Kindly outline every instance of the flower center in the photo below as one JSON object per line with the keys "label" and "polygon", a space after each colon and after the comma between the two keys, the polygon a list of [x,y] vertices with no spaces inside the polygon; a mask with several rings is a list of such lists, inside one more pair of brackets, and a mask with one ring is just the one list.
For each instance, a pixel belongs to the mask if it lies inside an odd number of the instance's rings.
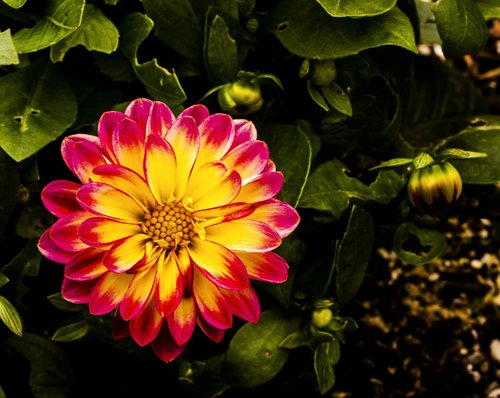
{"label": "flower center", "polygon": [[194,234],[194,221],[192,217],[191,212],[184,207],[181,202],[164,205],[157,205],[154,211],[145,213],[141,227],[144,233],[151,237],[154,243],[165,249],[171,249],[175,250],[178,246],[186,246],[190,241]]}

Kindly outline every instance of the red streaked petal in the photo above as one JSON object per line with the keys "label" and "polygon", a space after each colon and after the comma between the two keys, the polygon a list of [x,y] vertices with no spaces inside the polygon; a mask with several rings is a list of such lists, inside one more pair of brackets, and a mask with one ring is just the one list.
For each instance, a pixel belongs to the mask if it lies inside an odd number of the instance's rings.
{"label": "red streaked petal", "polygon": [[234,136],[234,125],[231,117],[225,114],[220,113],[209,116],[203,121],[199,127],[200,137],[200,150],[196,162],[197,168],[208,162],[221,159],[222,156],[225,155],[231,146]]}
{"label": "red streaked petal", "polygon": [[228,305],[218,287],[211,282],[200,272],[195,267],[194,271],[193,286],[193,293],[201,315],[207,323],[219,329],[227,329],[231,327],[232,321],[232,313]]}
{"label": "red streaked petal", "polygon": [[187,248],[189,254],[192,260],[196,265],[198,270],[209,280],[217,286],[232,290],[238,290],[248,286],[249,281],[245,267],[236,255],[232,252],[219,244],[195,237]]}
{"label": "red streaked petal", "polygon": [[192,264],[191,259],[187,250],[185,247],[181,247],[177,253],[177,262],[181,276],[182,274],[184,285],[189,291],[191,290],[193,274],[193,268]]}
{"label": "red streaked petal", "polygon": [[291,234],[300,222],[300,217],[295,208],[284,202],[273,199],[258,206],[252,214],[247,218],[249,219],[266,223],[279,233],[280,237],[283,238]]}
{"label": "red streaked petal", "polygon": [[66,278],[73,280],[81,281],[95,279],[109,271],[103,264],[102,260],[106,250],[90,248],[75,256],[69,261],[64,270],[64,274]]}
{"label": "red streaked petal", "polygon": [[234,140],[232,144],[231,149],[245,142],[249,141],[253,141],[257,139],[257,131],[253,122],[243,119],[234,119],[235,135]]}
{"label": "red streaked petal", "polygon": [[195,120],[196,124],[196,125],[200,125],[203,121],[205,119],[209,116],[209,111],[204,105],[198,104],[189,107],[184,110],[179,114],[178,118],[184,117],[188,116],[193,118]]}
{"label": "red streaked petal", "polygon": [[262,171],[261,174],[263,174],[269,172],[276,171],[276,166],[274,162],[272,160],[268,160],[267,164],[266,165]]}
{"label": "red streaked petal", "polygon": [[176,309],[183,296],[183,285],[178,266],[173,255],[162,253],[157,263],[156,288],[156,294],[155,296],[157,308],[161,315],[165,317]]}
{"label": "red streaked petal", "polygon": [[116,126],[113,132],[112,142],[113,152],[119,164],[133,170],[137,173],[142,176],[143,172],[144,150],[145,132],[137,123],[130,119],[122,119]]}
{"label": "red streaked petal", "polygon": [[223,339],[225,331],[224,329],[220,329],[211,325],[200,316],[198,316],[197,320],[197,324],[200,328],[205,334],[208,337],[213,341],[217,343],[218,343]]}
{"label": "red streaked petal", "polygon": [[139,273],[134,274],[134,277],[120,305],[120,313],[124,320],[130,320],[134,318],[145,309],[153,292],[153,288],[155,280],[156,272],[155,267],[150,267],[149,269]]}
{"label": "red streaked petal", "polygon": [[92,173],[94,168],[107,163],[97,143],[85,140],[73,140],[71,136],[64,139],[61,148],[64,159],[70,170],[84,183],[88,183],[92,178]]}
{"label": "red streaked petal", "polygon": [[63,278],[62,287],[61,292],[64,299],[72,303],[77,304],[86,304],[90,301],[92,292],[98,280],[96,279],[89,280],[83,281],[75,281],[67,278]]}
{"label": "red streaked petal", "polygon": [[178,345],[182,345],[188,342],[194,331],[196,324],[196,320],[197,314],[195,301],[193,296],[188,297],[184,297],[181,301],[176,309],[167,317],[168,323],[172,336]]}
{"label": "red streaked petal", "polygon": [[288,264],[283,258],[273,252],[259,253],[251,253],[237,252],[236,254],[244,264],[250,278],[266,282],[275,283],[281,283],[286,281],[288,277]]}
{"label": "red streaked petal", "polygon": [[217,162],[207,163],[195,171],[191,177],[185,195],[187,197],[191,197],[193,201],[192,204],[194,210],[206,209],[225,205],[231,202],[239,193],[241,186],[241,178],[236,171],[230,171],[224,163],[216,161]]}
{"label": "red streaked petal", "polygon": [[152,342],[158,335],[161,329],[164,319],[157,310],[153,299],[150,299],[146,307],[134,318],[130,322],[130,333],[135,342],[140,346],[144,346]]}
{"label": "red streaked petal", "polygon": [[103,263],[111,272],[120,273],[126,272],[145,259],[146,244],[150,239],[146,234],[139,234],[137,235],[133,235],[116,242],[104,256]]}
{"label": "red streaked petal", "polygon": [[106,184],[97,182],[87,184],[81,187],[77,193],[77,200],[83,208],[94,214],[107,216],[128,222],[137,223],[141,223],[144,216],[144,211],[136,202],[132,197],[122,191],[114,188]]}
{"label": "red streaked petal", "polygon": [[149,99],[145,98],[138,98],[129,103],[129,104],[125,110],[125,114],[135,121],[141,129],[145,132],[148,119],[153,102]]}
{"label": "red streaked petal", "polygon": [[129,323],[129,322],[124,320],[120,315],[119,312],[115,312],[112,322],[112,338],[115,340],[120,340],[130,336]]}
{"label": "red streaked petal", "polygon": [[269,151],[267,145],[262,141],[255,140],[257,141],[249,141],[241,144],[234,148],[223,157],[222,160],[231,169],[235,169],[240,175],[243,182],[259,174],[266,165],[269,158]]}
{"label": "red streaked petal", "polygon": [[49,212],[58,217],[63,217],[76,211],[82,210],[76,199],[76,192],[82,185],[70,181],[62,180],[57,180],[51,182],[45,186],[41,193],[41,198],[43,203]]}
{"label": "red streaked petal", "polygon": [[94,287],[91,294],[89,304],[89,310],[92,315],[103,315],[108,313],[115,309],[121,301],[126,293],[129,286],[134,276],[132,275],[124,273],[118,274],[112,272],[108,272],[102,276]]}
{"label": "red streaked petal", "polygon": [[167,363],[172,361],[176,359],[185,349],[185,345],[177,345],[170,332],[167,325],[164,324],[157,337],[151,344],[151,346],[155,354],[162,360]]}
{"label": "red streaked petal", "polygon": [[268,172],[258,176],[246,184],[242,186],[238,196],[233,200],[242,202],[257,203],[272,198],[278,194],[282,187],[284,182],[283,176],[281,172]]}
{"label": "red streaked petal", "polygon": [[87,219],[93,215],[85,211],[79,211],[68,215],[60,219],[51,227],[50,234],[53,242],[64,250],[75,252],[88,248],[88,245],[80,239],[78,232],[80,225]]}
{"label": "red streaked petal", "polygon": [[151,105],[149,116],[147,121],[146,130],[146,135],[154,134],[158,134],[165,137],[169,128],[171,127],[175,120],[175,116],[168,106],[161,102],[156,101]]}
{"label": "red streaked petal", "polygon": [[198,225],[205,227],[249,216],[254,212],[255,208],[254,204],[244,203],[231,203],[227,205],[209,209],[199,210],[193,213],[193,217],[195,217]]}
{"label": "red streaked petal", "polygon": [[112,141],[113,131],[117,124],[122,120],[126,118],[125,114],[121,112],[111,111],[104,113],[101,117],[98,124],[98,136],[104,153],[112,162],[116,162],[116,158],[113,152]]}
{"label": "red streaked petal", "polygon": [[82,240],[83,241],[92,246],[100,246],[107,245],[130,236],[143,233],[141,229],[137,224],[131,224],[113,220],[105,217],[93,217],[84,221],[79,228],[79,235]]}
{"label": "red streaked petal", "polygon": [[71,259],[75,254],[74,252],[70,252],[62,249],[57,245],[56,245],[50,236],[51,227],[43,233],[39,239],[37,247],[43,256],[50,260],[55,262],[64,264],[71,260]]}
{"label": "red streaked petal", "polygon": [[221,289],[222,292],[233,313],[242,319],[249,322],[256,323],[260,317],[260,304],[257,296],[250,284],[247,288],[237,291],[232,291]]}
{"label": "red streaked petal", "polygon": [[139,204],[145,208],[155,205],[155,200],[146,181],[138,174],[132,170],[120,165],[103,165],[94,169],[93,180],[96,182],[102,182],[114,187],[132,196]]}
{"label": "red streaked petal", "polygon": [[265,252],[270,251],[278,247],[281,243],[281,239],[278,233],[266,224],[256,221],[244,219],[239,219],[211,226],[206,228],[206,239],[220,244],[231,250],[250,252]]}
{"label": "red streaked petal", "polygon": [[168,202],[173,196],[176,184],[177,164],[175,153],[169,143],[163,138],[157,134],[153,134],[148,137],[146,144],[144,166],[146,178],[152,193],[158,202],[164,204]]}
{"label": "red streaked petal", "polygon": [[200,144],[200,138],[198,129],[193,118],[189,117],[183,117],[177,119],[167,133],[166,138],[174,151],[177,163],[176,181],[174,195],[178,198],[182,197],[185,191],[188,180],[199,150]]}

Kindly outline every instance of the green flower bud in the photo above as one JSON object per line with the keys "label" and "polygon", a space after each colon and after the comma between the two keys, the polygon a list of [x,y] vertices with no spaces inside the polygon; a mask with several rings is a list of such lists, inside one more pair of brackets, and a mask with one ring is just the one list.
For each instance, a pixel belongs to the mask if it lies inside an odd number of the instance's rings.
{"label": "green flower bud", "polygon": [[258,84],[251,82],[246,79],[242,79],[232,83],[228,83],[221,88],[218,94],[218,100],[220,108],[223,110],[234,115],[248,115],[256,112],[263,106],[263,99],[261,94],[261,90]]}
{"label": "green flower bud", "polygon": [[444,211],[453,203],[457,200],[461,193],[462,189],[462,181],[458,172],[451,163],[444,161],[445,162],[431,163],[419,168],[414,169],[410,177],[407,188],[409,200],[421,215],[430,215],[435,217],[438,211]]}
{"label": "green flower bud", "polygon": [[312,316],[312,325],[319,329],[323,329],[328,327],[330,324],[333,318],[333,314],[330,308],[320,308],[322,309],[317,309],[313,311]]}
{"label": "green flower bud", "polygon": [[311,60],[309,68],[309,73],[311,81],[314,85],[319,86],[327,86],[334,81],[337,76],[336,66],[333,60]]}

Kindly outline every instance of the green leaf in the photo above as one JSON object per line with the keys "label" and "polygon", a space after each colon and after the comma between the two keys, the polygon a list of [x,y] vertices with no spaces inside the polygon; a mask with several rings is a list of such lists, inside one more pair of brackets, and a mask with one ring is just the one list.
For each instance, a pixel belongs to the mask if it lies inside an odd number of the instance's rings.
{"label": "green leaf", "polygon": [[30,379],[29,379],[34,398],[65,398],[71,395],[71,386],[73,379],[73,370],[64,352],[56,345],[45,338],[31,333],[24,333],[22,337],[10,336],[6,341],[7,344],[26,357],[31,366]]}
{"label": "green leaf", "polygon": [[[412,25],[407,16],[396,7],[381,15],[365,18],[333,18],[317,3],[307,0],[289,0],[281,2],[273,14],[276,22],[273,30],[276,36],[289,51],[301,57],[311,59],[327,59],[344,57],[356,54],[366,49],[389,45],[399,46],[413,52],[417,52]],[[363,35],[358,34],[363,31]]]}
{"label": "green leaf", "polygon": [[372,216],[368,212],[357,206],[353,206],[349,219],[347,227],[339,247],[335,281],[336,287],[336,300],[341,307],[343,305],[353,298],[359,289],[363,281],[371,255],[374,236],[374,224]]}
{"label": "green leaf", "polygon": [[485,20],[493,19],[494,18],[500,18],[500,3],[496,0],[476,0],[476,4],[479,8]]}
{"label": "green leaf", "polygon": [[341,0],[316,0],[331,16],[338,17],[359,17],[379,15],[388,11],[394,7],[397,0],[385,0],[373,1]]}
{"label": "green leaf", "polygon": [[186,96],[175,74],[160,66],[155,58],[150,61],[140,64],[137,59],[137,52],[140,44],[146,39],[153,27],[153,22],[148,16],[138,13],[132,13],[125,18],[119,26],[120,38],[120,47],[124,54],[131,62],[136,74],[143,84],[150,95],[155,99],[164,102],[171,107],[175,107],[180,105],[185,101]]}
{"label": "green leaf", "polygon": [[437,28],[442,42],[443,51],[446,56],[450,58],[457,58],[467,54],[474,54],[485,47],[488,37],[488,31],[486,23],[480,10],[473,0],[439,0],[433,4],[433,11],[436,17]]}
{"label": "green leaf", "polygon": [[0,398],[7,398],[3,389],[1,385],[0,386]]}
{"label": "green leaf", "polygon": [[85,307],[85,305],[80,305],[72,303],[68,301],[63,298],[61,293],[59,292],[58,292],[51,295],[47,296],[47,298],[54,307],[60,310],[64,311],[73,312],[77,312],[82,311]]}
{"label": "green leaf", "polygon": [[28,53],[38,51],[54,44],[70,34],[80,26],[85,5],[85,0],[50,0],[45,17],[32,28],[24,28],[17,32],[13,37],[16,49],[20,53]]}
{"label": "green leaf", "polygon": [[0,104],[0,146],[15,160],[19,162],[34,154],[46,145],[61,135],[75,120],[77,111],[76,100],[70,87],[54,65],[44,60],[40,60],[30,66],[4,76],[0,78],[0,90],[5,98]]}
{"label": "green leaf", "polygon": [[314,341],[313,336],[309,333],[307,329],[300,329],[292,333],[283,339],[279,345],[280,348],[293,349],[302,346],[307,346],[312,348]]}
{"label": "green leaf", "polygon": [[339,159],[334,159],[321,164],[309,177],[298,207],[315,209],[315,210],[328,212],[338,219],[348,206],[352,197],[364,201],[374,201],[382,204],[386,204],[396,197],[404,185],[404,179],[393,171],[381,171],[375,180],[369,187],[357,179],[349,177],[345,174],[347,170],[344,164]]}
{"label": "green leaf", "polygon": [[155,26],[155,33],[162,42],[184,57],[192,63],[200,67],[203,63],[203,51],[204,35],[203,31],[205,10],[200,8],[203,2],[196,0],[142,0],[142,4],[146,10],[146,14],[153,19]]}
{"label": "green leaf", "polygon": [[7,284],[10,281],[8,277],[2,273],[0,271],[0,288]]}
{"label": "green leaf", "polygon": [[244,388],[252,388],[261,385],[276,376],[288,359],[290,352],[279,347],[280,342],[287,336],[298,328],[300,322],[299,318],[287,316],[279,308],[262,311],[260,321],[255,324],[248,323],[241,327],[232,339],[227,350],[223,366],[225,373],[236,386]]}
{"label": "green leaf", "polygon": [[308,93],[312,100],[319,106],[324,110],[328,112],[329,108],[328,104],[323,96],[313,85],[309,79],[308,79],[306,85],[307,83],[307,87]]}
{"label": "green leaf", "polygon": [[467,159],[484,158],[488,156],[486,153],[482,152],[467,151],[462,149],[456,148],[448,148],[439,152],[436,157],[436,160],[460,159]]}
{"label": "green leaf", "polygon": [[120,52],[116,52],[111,54],[98,53],[94,53],[93,56],[95,63],[99,68],[102,73],[109,77],[116,82],[130,82],[136,79],[137,77],[132,66],[128,60]]}
{"label": "green leaf", "polygon": [[211,24],[206,38],[205,49],[205,62],[207,71],[213,84],[217,85],[235,81],[238,70],[238,51],[236,41],[230,36],[228,27],[224,20],[217,14]]}
{"label": "green leaf", "polygon": [[328,103],[335,109],[340,112],[348,116],[352,116],[352,108],[349,97],[339,85],[334,82],[330,83],[330,85],[321,87],[321,90]]}
{"label": "green leaf", "polygon": [[23,331],[23,327],[21,318],[18,312],[14,306],[10,302],[6,297],[0,296],[0,320],[15,334],[22,337]]}
{"label": "green leaf", "polygon": [[22,284],[22,279],[26,276],[37,276],[38,274],[41,255],[37,247],[37,239],[29,240],[18,254],[4,266],[0,270],[3,273],[9,278],[11,284],[15,286],[16,291],[20,296],[30,291],[30,289]]}
{"label": "green leaf", "polygon": [[370,171],[379,170],[384,170],[393,168],[398,167],[406,166],[412,163],[413,162],[413,158],[394,158],[387,161],[385,161],[376,166],[369,169]]}
{"label": "green leaf", "polygon": [[59,342],[70,342],[81,339],[87,334],[89,330],[89,325],[84,319],[83,321],[72,323],[61,327],[52,335],[51,340]]}
{"label": "green leaf", "polygon": [[321,394],[324,394],[334,386],[336,380],[335,375],[334,366],[340,357],[340,346],[338,340],[336,339],[331,341],[327,341],[319,343],[314,352],[314,367],[319,389]]}
{"label": "green leaf", "polygon": [[51,214],[46,211],[44,207],[35,203],[28,203],[22,210],[17,221],[15,229],[16,234],[27,239],[39,238],[43,233],[56,219]]}
{"label": "green leaf", "polygon": [[[446,237],[436,229],[420,227],[412,223],[403,223],[398,228],[394,236],[393,244],[395,252],[402,261],[415,265],[419,265],[428,263],[437,258],[443,253],[447,245]],[[409,241],[411,235],[417,238],[420,245],[415,248],[415,244],[410,248],[405,248],[405,246]]]}
{"label": "green leaf", "polygon": [[2,193],[0,196],[0,240],[3,240],[5,226],[8,221],[13,210],[18,202],[17,195],[20,184],[18,172],[15,162],[2,150],[0,150],[0,170],[3,170],[0,174],[0,190]]}
{"label": "green leaf", "polygon": [[0,31],[0,66],[5,65],[12,65],[19,64],[19,59],[11,34],[10,29],[8,29],[3,32]]}
{"label": "green leaf", "polygon": [[259,136],[259,138],[265,141],[269,147],[271,156],[276,165],[277,169],[283,173],[285,180],[284,185],[280,193],[280,199],[296,207],[301,197],[309,175],[312,154],[311,151],[311,145],[308,138],[300,129],[293,125],[277,124],[266,124]]}
{"label": "green leaf", "polygon": [[20,8],[25,4],[27,0],[3,0],[3,2],[11,7],[16,9]]}
{"label": "green leaf", "polygon": [[482,116],[474,119],[469,127],[454,136],[450,137],[441,144],[438,148],[446,147],[457,148],[479,152],[483,152],[489,155],[485,158],[460,160],[451,161],[459,172],[464,183],[477,184],[493,184],[500,181],[500,116],[489,115],[491,116]]}
{"label": "green leaf", "polygon": [[84,9],[81,25],[73,32],[68,36],[57,42],[51,47],[50,56],[52,62],[62,61],[65,55],[68,50],[79,45],[83,45],[88,51],[96,51],[109,54],[115,51],[118,47],[119,35],[118,31],[113,22],[104,15],[101,10],[91,4],[87,4]]}

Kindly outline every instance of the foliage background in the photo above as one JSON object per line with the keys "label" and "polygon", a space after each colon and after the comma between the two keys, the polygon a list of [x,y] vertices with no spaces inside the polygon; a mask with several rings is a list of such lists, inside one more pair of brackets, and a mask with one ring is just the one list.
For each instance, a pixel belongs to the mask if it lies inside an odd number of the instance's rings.
{"label": "foliage background", "polygon": [[[500,170],[500,105],[498,97],[500,7],[495,0],[382,0],[375,2],[356,0],[48,0],[2,0],[0,8],[0,292],[0,392],[0,397],[84,397],[92,395],[150,396],[161,390],[163,395],[244,397],[263,392],[342,396],[479,396],[498,387],[494,352],[488,349],[498,336],[498,209]],[[100,114],[111,109],[120,110],[138,96],[166,102],[175,112],[200,101],[213,112],[225,111],[253,121],[286,181],[280,198],[298,207],[302,221],[297,231],[284,242],[279,252],[290,262],[290,279],[280,286],[258,285],[264,313],[258,325],[245,325],[238,320],[219,346],[196,334],[184,356],[172,364],[163,364],[148,350],[126,341],[112,342],[109,317],[90,317],[86,309],[64,302],[59,293],[63,268],[42,258],[35,247],[39,235],[54,221],[40,204],[39,193],[45,184],[56,179],[72,179],[58,152],[62,137],[79,132],[94,133]],[[412,157],[422,150],[431,153],[449,147],[488,153],[487,159],[452,161],[466,183],[461,202],[437,219],[420,218],[407,202],[405,186],[408,176],[404,169],[368,171],[381,162],[396,157]],[[264,99],[262,107],[234,106],[228,87],[241,80]],[[311,327],[311,317],[318,300],[332,300],[335,319],[327,331]],[[478,367],[483,378],[474,379],[474,367]],[[455,298],[467,297],[458,307]],[[468,358],[478,352],[484,359]]]}

